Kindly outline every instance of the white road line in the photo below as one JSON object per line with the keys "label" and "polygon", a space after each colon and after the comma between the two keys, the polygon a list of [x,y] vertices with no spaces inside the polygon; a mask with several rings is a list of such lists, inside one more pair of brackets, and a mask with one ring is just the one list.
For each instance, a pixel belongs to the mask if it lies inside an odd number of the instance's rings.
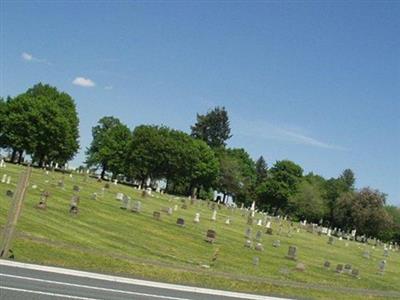
{"label": "white road line", "polygon": [[59,297],[71,299],[88,300],[98,300],[100,299],[83,297],[74,296],[63,294],[52,293],[39,291],[31,290],[16,288],[1,286],[0,287],[0,291],[1,289],[6,290],[17,291],[22,292],[35,294],[44,295],[55,297]]}
{"label": "white road line", "polygon": [[173,290],[196,293],[219,296],[222,296],[240,299],[257,300],[282,300],[286,298],[281,298],[265,296],[243,293],[226,291],[195,287],[173,284],[141,280],[121,277],[74,270],[56,267],[51,267],[31,264],[23,263],[0,259],[0,265],[23,268],[27,269],[74,276],[108,281],[122,283],[138,285],[142,286]]}
{"label": "white road line", "polygon": [[138,292],[128,291],[114,289],[92,286],[77,284],[62,282],[42,279],[13,275],[6,274],[0,273],[0,276],[5,277],[20,279],[26,280],[46,283],[60,285],[75,287],[81,288],[92,289],[102,291],[118,293],[148,297],[149,297],[172,300],[191,300],[187,298],[182,298],[152,294],[142,293]]}

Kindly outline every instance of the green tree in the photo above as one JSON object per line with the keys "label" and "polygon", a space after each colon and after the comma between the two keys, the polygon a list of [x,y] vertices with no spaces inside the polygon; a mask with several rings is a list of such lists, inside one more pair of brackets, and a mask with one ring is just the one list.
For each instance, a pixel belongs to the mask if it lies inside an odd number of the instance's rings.
{"label": "green tree", "polygon": [[216,107],[205,115],[201,115],[197,114],[197,121],[195,125],[191,127],[191,135],[196,138],[200,139],[206,142],[210,147],[214,148],[223,147],[226,145],[226,141],[232,136],[230,126],[228,114],[225,108]]}
{"label": "green tree", "polygon": [[86,164],[90,167],[101,167],[101,177],[104,178],[105,172],[110,171],[114,177],[122,173],[126,170],[125,165],[127,149],[128,144],[131,137],[131,133],[128,127],[120,122],[120,120],[111,116],[100,118],[97,125],[92,128],[92,135],[93,139],[90,146],[86,152],[87,157]]}
{"label": "green tree", "polygon": [[344,190],[347,192],[350,191],[354,190],[355,178],[354,172],[350,169],[345,169],[339,178],[343,183]]}
{"label": "green tree", "polygon": [[392,205],[384,206],[387,213],[391,216],[392,220],[392,225],[390,229],[386,232],[385,236],[386,240],[391,240],[395,242],[400,243],[400,208]]}
{"label": "green tree", "polygon": [[40,167],[46,163],[57,163],[64,164],[75,155],[79,148],[79,121],[74,101],[67,93],[59,92],[56,88],[49,85],[44,85],[40,83],[27,90],[24,95],[33,104],[32,110],[34,114],[30,120],[30,127],[33,127],[34,148],[32,152],[33,159],[39,162]]}
{"label": "green tree", "polygon": [[334,211],[334,215],[335,223],[344,229],[349,229],[356,228],[359,234],[364,234],[367,236],[374,236],[380,238],[384,238],[385,233],[391,228],[393,220],[384,208],[385,202],[385,195],[377,190],[373,190],[369,188],[364,188],[359,191],[353,192],[349,192],[342,194],[338,199]]}
{"label": "green tree", "polygon": [[298,186],[297,192],[293,195],[289,197],[289,210],[293,215],[299,219],[306,219],[309,221],[316,222],[325,216],[327,208],[324,201],[322,195],[321,190],[318,185],[314,182],[304,179]]}
{"label": "green tree", "polygon": [[38,113],[38,108],[34,100],[25,94],[22,94],[14,98],[8,98],[6,102],[3,102],[2,107],[3,114],[2,123],[1,146],[12,150],[11,161],[15,161],[17,154],[19,154],[19,160],[21,160],[23,152],[33,153],[35,148],[36,141],[35,140],[35,132],[37,132],[35,120]]}
{"label": "green tree", "polygon": [[284,160],[280,161],[277,161],[274,166],[269,171],[270,176],[268,180],[263,183],[257,188],[258,204],[261,208],[266,209],[274,208],[276,214],[281,209],[286,209],[289,198],[295,194],[297,190],[297,186],[301,180],[303,171],[301,167],[293,162],[288,160]]}
{"label": "green tree", "polygon": [[255,164],[256,174],[256,183],[259,184],[263,182],[267,179],[268,175],[268,171],[267,164],[263,156],[260,156],[258,160],[257,160]]}

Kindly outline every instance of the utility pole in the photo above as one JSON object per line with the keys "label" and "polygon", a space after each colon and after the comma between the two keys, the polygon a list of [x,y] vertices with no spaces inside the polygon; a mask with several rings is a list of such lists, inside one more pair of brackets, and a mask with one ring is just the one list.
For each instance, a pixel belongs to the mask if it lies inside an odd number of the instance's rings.
{"label": "utility pole", "polygon": [[8,217],[6,225],[4,229],[3,236],[0,246],[0,258],[8,258],[11,245],[14,235],[18,219],[22,210],[22,206],[26,191],[29,185],[29,181],[31,174],[32,169],[29,165],[22,173],[19,178],[19,179],[13,199],[13,202],[9,211]]}

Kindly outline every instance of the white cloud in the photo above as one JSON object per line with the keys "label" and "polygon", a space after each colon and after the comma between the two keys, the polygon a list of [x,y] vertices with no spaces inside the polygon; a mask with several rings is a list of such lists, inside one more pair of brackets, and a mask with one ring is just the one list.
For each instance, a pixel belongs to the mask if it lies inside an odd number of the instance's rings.
{"label": "white cloud", "polygon": [[107,90],[112,90],[113,88],[113,86],[109,85],[107,86],[105,86],[104,89]]}
{"label": "white cloud", "polygon": [[348,149],[344,147],[324,142],[310,136],[298,128],[294,129],[275,125],[264,121],[251,121],[249,122],[239,121],[239,134],[256,138],[260,138],[277,140],[285,142],[300,144],[321,148],[344,151]]}
{"label": "white cloud", "polygon": [[24,52],[23,52],[21,56],[23,60],[28,61],[32,61],[33,59],[33,58],[32,54],[31,54]]}
{"label": "white cloud", "polygon": [[21,57],[24,61],[29,62],[42,63],[50,65],[53,65],[45,59],[40,58],[36,57],[29,53],[25,52],[24,51],[21,55]]}
{"label": "white cloud", "polygon": [[82,77],[76,77],[73,81],[72,83],[75,85],[76,85],[83,87],[94,87],[95,85],[95,84],[91,79]]}

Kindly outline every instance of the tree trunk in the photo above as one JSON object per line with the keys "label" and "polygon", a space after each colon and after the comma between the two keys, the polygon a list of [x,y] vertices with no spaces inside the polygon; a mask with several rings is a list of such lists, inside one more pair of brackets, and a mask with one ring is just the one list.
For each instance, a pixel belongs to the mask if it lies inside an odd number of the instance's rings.
{"label": "tree trunk", "polygon": [[103,164],[101,173],[101,177],[104,181],[105,171],[106,173],[106,168]]}
{"label": "tree trunk", "polygon": [[18,160],[18,164],[21,164],[23,160],[23,156],[24,150],[20,150],[19,152],[18,150],[18,156],[19,154]]}
{"label": "tree trunk", "polygon": [[12,151],[11,158],[11,162],[14,163],[16,157],[17,151],[18,150],[13,149]]}

